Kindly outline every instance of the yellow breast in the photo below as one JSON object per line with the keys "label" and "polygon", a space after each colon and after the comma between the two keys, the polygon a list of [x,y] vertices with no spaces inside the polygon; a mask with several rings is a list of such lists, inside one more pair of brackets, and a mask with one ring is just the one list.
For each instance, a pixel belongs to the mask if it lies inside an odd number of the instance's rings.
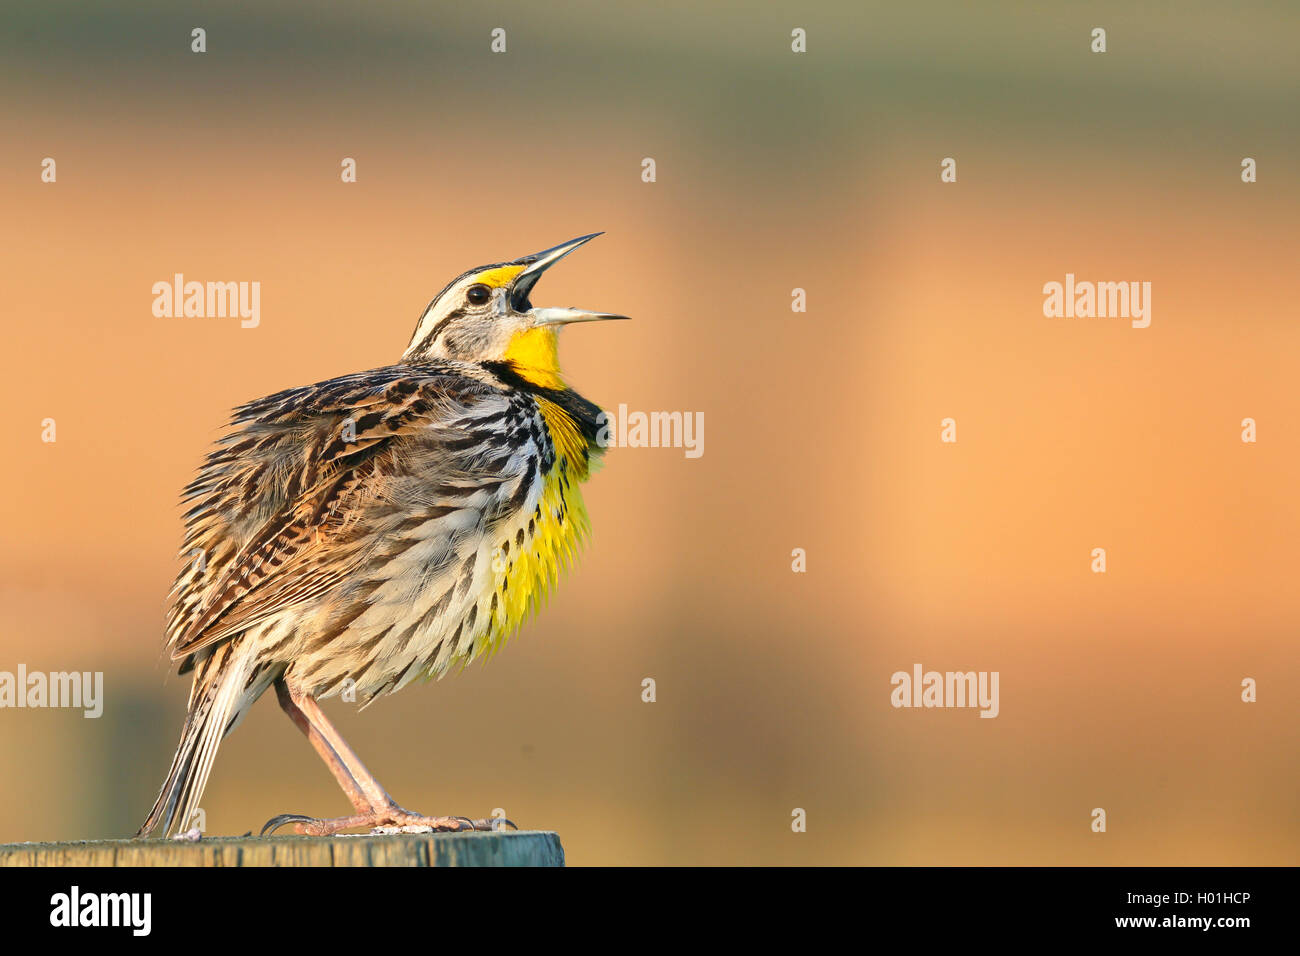
{"label": "yellow breast", "polygon": [[585,440],[566,411],[543,398],[538,402],[556,451],[556,462],[543,479],[538,505],[532,513],[519,515],[507,544],[499,547],[494,559],[494,599],[489,603],[490,617],[484,648],[490,656],[534,612],[539,610],[562,573],[576,560],[579,549],[590,534],[589,520],[578,484],[589,477]]}

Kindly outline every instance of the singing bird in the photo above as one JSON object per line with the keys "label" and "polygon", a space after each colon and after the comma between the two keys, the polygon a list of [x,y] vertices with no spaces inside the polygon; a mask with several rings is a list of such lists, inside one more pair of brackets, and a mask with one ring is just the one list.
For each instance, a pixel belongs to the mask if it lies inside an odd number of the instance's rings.
{"label": "singing bird", "polygon": [[588,519],[579,489],[602,452],[600,409],[566,385],[557,362],[557,329],[565,324],[627,318],[616,314],[531,306],[530,295],[543,272],[599,232],[517,260],[475,268],[449,283],[426,308],[399,363],[285,391],[242,405],[182,497],[188,509],[182,554],[190,559],[171,590],[166,647],[193,681],[180,742],[158,797],[138,836],[189,828],[222,741],[261,694],[274,685],[281,706],[328,765],[353,805],[354,815],[328,819],[286,813],[269,821],[263,833],[289,823],[300,833],[323,835],[360,827],[492,828],[493,820],[423,816],[400,807],[368,771],[316,703],[350,688],[362,704],[495,651],[537,607],[588,535]]}

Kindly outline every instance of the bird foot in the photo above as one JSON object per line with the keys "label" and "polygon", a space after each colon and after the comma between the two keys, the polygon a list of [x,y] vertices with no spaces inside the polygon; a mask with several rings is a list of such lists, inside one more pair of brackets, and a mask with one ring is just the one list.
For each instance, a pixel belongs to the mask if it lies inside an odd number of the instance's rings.
{"label": "bird foot", "polygon": [[396,806],[345,817],[319,819],[300,814],[281,814],[267,821],[260,834],[264,836],[290,823],[298,834],[321,836],[336,834],[349,829],[368,827],[376,834],[430,832],[492,831],[518,828],[514,823],[503,818],[473,819],[466,817],[430,817],[411,812]]}

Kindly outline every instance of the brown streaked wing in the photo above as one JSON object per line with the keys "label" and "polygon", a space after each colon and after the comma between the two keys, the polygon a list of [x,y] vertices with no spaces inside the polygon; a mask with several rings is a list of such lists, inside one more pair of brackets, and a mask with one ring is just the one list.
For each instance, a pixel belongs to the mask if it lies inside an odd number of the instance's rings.
{"label": "brown streaked wing", "polygon": [[[445,446],[448,469],[456,471],[455,451],[466,435],[455,424],[485,400],[506,407],[506,397],[490,385],[452,370],[397,365],[272,395],[236,409],[231,428],[184,494],[194,505],[187,513],[186,552],[198,549],[211,556],[204,572],[183,570],[174,589],[168,632],[172,659],[179,659],[225,639],[336,586],[355,569],[368,542],[365,529],[356,527],[358,505],[373,500],[385,476],[401,468],[404,455],[417,456],[425,468]],[[344,441],[341,428],[348,417],[355,422],[356,442]]]}

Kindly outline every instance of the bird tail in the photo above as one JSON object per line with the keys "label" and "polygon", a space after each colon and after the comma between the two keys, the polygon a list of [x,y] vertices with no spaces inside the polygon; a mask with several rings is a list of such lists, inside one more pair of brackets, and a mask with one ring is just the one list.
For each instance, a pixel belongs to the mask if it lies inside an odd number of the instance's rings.
{"label": "bird tail", "polygon": [[196,665],[188,712],[173,761],[152,810],[135,836],[148,836],[161,822],[163,835],[190,826],[207,782],[220,743],[252,701],[246,694],[249,674],[248,655],[239,653],[238,641],[221,645]]}

